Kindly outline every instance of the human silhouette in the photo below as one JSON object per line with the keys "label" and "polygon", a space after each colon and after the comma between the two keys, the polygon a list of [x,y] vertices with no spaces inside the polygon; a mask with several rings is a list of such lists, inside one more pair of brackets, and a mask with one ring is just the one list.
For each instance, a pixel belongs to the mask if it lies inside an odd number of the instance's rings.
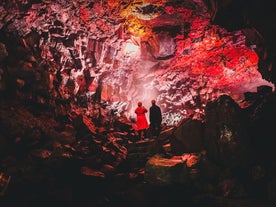
{"label": "human silhouette", "polygon": [[135,110],[136,116],[137,114],[136,127],[138,128],[136,128],[138,132],[138,136],[140,140],[141,139],[145,138],[146,130],[149,127],[148,122],[145,115],[148,111],[142,104],[143,103],[139,101],[138,103],[138,107]]}
{"label": "human silhouette", "polygon": [[160,135],[162,119],[162,116],[160,107],[157,105],[156,104],[156,100],[153,99],[151,102],[152,106],[150,108],[149,114],[150,126],[151,132],[153,137],[156,138]]}

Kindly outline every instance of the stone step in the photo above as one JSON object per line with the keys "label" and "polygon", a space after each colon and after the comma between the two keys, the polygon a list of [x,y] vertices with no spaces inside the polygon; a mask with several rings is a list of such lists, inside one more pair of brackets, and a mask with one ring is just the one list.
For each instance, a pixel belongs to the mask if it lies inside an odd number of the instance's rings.
{"label": "stone step", "polygon": [[154,140],[152,139],[147,139],[143,140],[140,140],[136,142],[129,143],[127,147],[129,153],[134,152],[142,152],[148,149],[150,145],[151,146],[154,142]]}

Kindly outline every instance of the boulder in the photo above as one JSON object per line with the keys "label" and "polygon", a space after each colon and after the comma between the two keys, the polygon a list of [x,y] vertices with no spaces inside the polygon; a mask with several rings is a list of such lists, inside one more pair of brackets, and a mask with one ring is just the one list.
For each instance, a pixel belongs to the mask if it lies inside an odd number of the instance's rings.
{"label": "boulder", "polygon": [[190,118],[185,120],[176,128],[176,129],[173,134],[171,141],[171,145],[172,151],[174,154],[178,154],[194,152],[199,152],[203,150],[203,144],[202,140],[203,136],[203,130],[202,126],[203,126],[200,120],[194,120]]}
{"label": "boulder", "polygon": [[145,180],[146,181],[152,184],[161,185],[168,185],[172,184],[179,183],[185,184],[188,180],[188,171],[186,166],[185,161],[182,160],[180,156],[176,156],[171,158],[165,158],[157,154],[149,159],[146,164],[145,167],[145,172],[144,176]]}

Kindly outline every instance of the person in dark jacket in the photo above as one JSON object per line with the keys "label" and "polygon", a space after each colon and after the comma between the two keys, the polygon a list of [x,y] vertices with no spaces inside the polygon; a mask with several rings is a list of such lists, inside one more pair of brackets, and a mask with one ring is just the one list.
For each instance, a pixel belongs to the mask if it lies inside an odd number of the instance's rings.
{"label": "person in dark jacket", "polygon": [[149,116],[150,123],[150,127],[152,134],[153,137],[157,138],[159,135],[161,130],[162,116],[160,107],[156,105],[156,100],[152,100],[151,102],[152,106],[150,107]]}

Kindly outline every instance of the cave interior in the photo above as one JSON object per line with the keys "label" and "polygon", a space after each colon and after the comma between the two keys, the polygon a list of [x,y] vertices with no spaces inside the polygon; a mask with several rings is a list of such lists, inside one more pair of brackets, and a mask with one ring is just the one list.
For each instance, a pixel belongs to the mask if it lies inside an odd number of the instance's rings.
{"label": "cave interior", "polygon": [[[271,21],[275,18],[275,8],[268,1],[254,0],[138,0],[59,0],[1,0],[0,6],[0,204],[7,207],[20,206],[91,206],[95,207],[142,206],[176,206],[182,205],[197,207],[241,207],[271,207],[276,205],[276,164],[274,159],[276,102],[275,88],[276,78],[275,65],[276,45],[274,40],[276,29]],[[153,98],[162,111],[162,129],[159,138],[153,138],[149,128],[146,133],[146,138],[140,141],[137,137],[135,109],[139,100],[149,110]]]}

